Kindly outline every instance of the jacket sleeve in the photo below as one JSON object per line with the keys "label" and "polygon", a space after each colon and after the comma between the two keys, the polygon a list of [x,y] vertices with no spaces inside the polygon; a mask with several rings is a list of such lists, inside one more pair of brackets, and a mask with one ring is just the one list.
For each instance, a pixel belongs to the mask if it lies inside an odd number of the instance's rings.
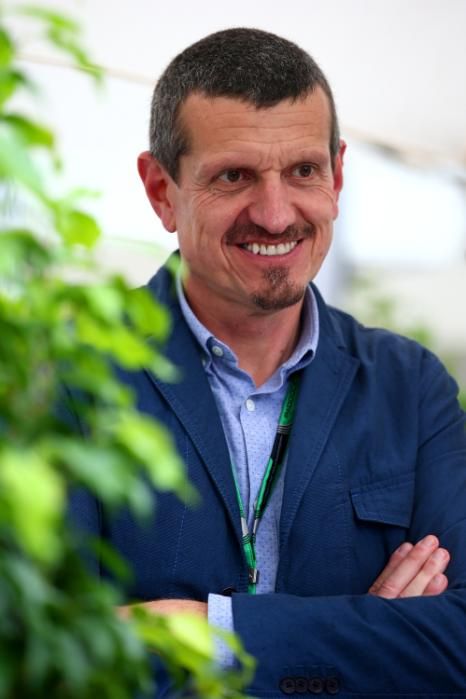
{"label": "jacket sleeve", "polygon": [[256,696],[274,697],[307,692],[359,696],[466,696],[466,444],[465,417],[456,400],[456,385],[433,355],[426,352],[419,391],[418,450],[415,503],[410,531],[410,539],[415,542],[424,531],[438,534],[442,546],[450,550],[451,562],[447,571],[449,589],[440,596],[388,600],[364,594],[321,597],[300,597],[284,594],[253,596],[239,593],[233,596],[234,625],[246,648],[259,661],[250,693]]}

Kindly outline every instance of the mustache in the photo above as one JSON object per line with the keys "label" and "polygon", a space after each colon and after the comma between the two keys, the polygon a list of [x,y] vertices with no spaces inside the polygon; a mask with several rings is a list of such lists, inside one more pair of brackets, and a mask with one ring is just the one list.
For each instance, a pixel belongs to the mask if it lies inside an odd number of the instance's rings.
{"label": "mustache", "polygon": [[226,243],[230,245],[239,245],[247,243],[256,242],[260,244],[276,244],[285,243],[310,238],[315,234],[315,228],[313,224],[305,224],[301,226],[291,225],[286,228],[281,234],[271,234],[264,228],[252,223],[235,224],[228,229],[225,236]]}

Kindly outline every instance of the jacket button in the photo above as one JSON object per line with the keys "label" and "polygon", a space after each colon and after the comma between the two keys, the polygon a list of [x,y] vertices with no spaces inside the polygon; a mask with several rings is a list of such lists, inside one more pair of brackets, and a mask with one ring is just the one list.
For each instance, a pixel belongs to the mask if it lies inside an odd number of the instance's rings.
{"label": "jacket button", "polygon": [[326,678],[325,686],[326,692],[331,695],[336,695],[340,690],[340,683],[338,678],[336,677],[330,676]]}
{"label": "jacket button", "polygon": [[322,678],[315,676],[310,679],[308,683],[309,692],[313,694],[320,694],[323,692],[324,688],[324,682]]}
{"label": "jacket button", "polygon": [[303,677],[296,677],[295,680],[295,689],[296,693],[300,694],[304,694],[307,693],[308,689],[308,682],[307,678]]}
{"label": "jacket button", "polygon": [[229,586],[231,587],[226,587],[226,588],[222,590],[221,595],[229,597],[231,597],[233,593],[236,593],[237,591],[235,587]]}
{"label": "jacket button", "polygon": [[295,680],[291,677],[284,677],[280,682],[279,687],[281,691],[285,694],[290,695],[295,693]]}

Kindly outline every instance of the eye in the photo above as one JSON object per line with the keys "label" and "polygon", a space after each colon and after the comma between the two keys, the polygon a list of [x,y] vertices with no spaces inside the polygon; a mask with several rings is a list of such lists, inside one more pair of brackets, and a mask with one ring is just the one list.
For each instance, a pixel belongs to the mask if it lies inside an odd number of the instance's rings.
{"label": "eye", "polygon": [[222,181],[227,183],[234,184],[238,183],[245,179],[245,174],[243,170],[239,169],[228,169],[219,175],[218,179]]}
{"label": "eye", "polygon": [[314,166],[308,163],[303,163],[293,168],[291,175],[301,178],[308,178],[313,175],[315,170]]}

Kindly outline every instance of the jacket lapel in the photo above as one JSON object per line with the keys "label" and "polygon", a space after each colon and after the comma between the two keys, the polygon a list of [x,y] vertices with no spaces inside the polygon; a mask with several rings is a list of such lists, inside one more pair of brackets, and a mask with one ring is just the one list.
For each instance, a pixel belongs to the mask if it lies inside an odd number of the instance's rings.
{"label": "jacket lapel", "polygon": [[159,302],[167,306],[171,316],[172,330],[169,338],[163,348],[164,355],[177,367],[181,374],[180,380],[170,383],[164,382],[152,373],[148,372],[152,381],[168,403],[188,434],[206,467],[214,485],[225,505],[239,543],[242,539],[239,508],[237,503],[228,450],[215,401],[202,365],[201,351],[184,320],[173,287],[173,280],[168,270],[163,267],[151,281],[149,286]]}
{"label": "jacket lapel", "polygon": [[315,357],[309,366],[302,373],[298,403],[290,441],[285,477],[284,491],[280,523],[280,551],[286,546],[293,522],[305,491],[312,477],[344,400],[350,388],[359,365],[359,360],[348,354],[340,330],[334,327],[327,308],[314,286],[313,290],[318,300],[320,330],[318,346]]}

